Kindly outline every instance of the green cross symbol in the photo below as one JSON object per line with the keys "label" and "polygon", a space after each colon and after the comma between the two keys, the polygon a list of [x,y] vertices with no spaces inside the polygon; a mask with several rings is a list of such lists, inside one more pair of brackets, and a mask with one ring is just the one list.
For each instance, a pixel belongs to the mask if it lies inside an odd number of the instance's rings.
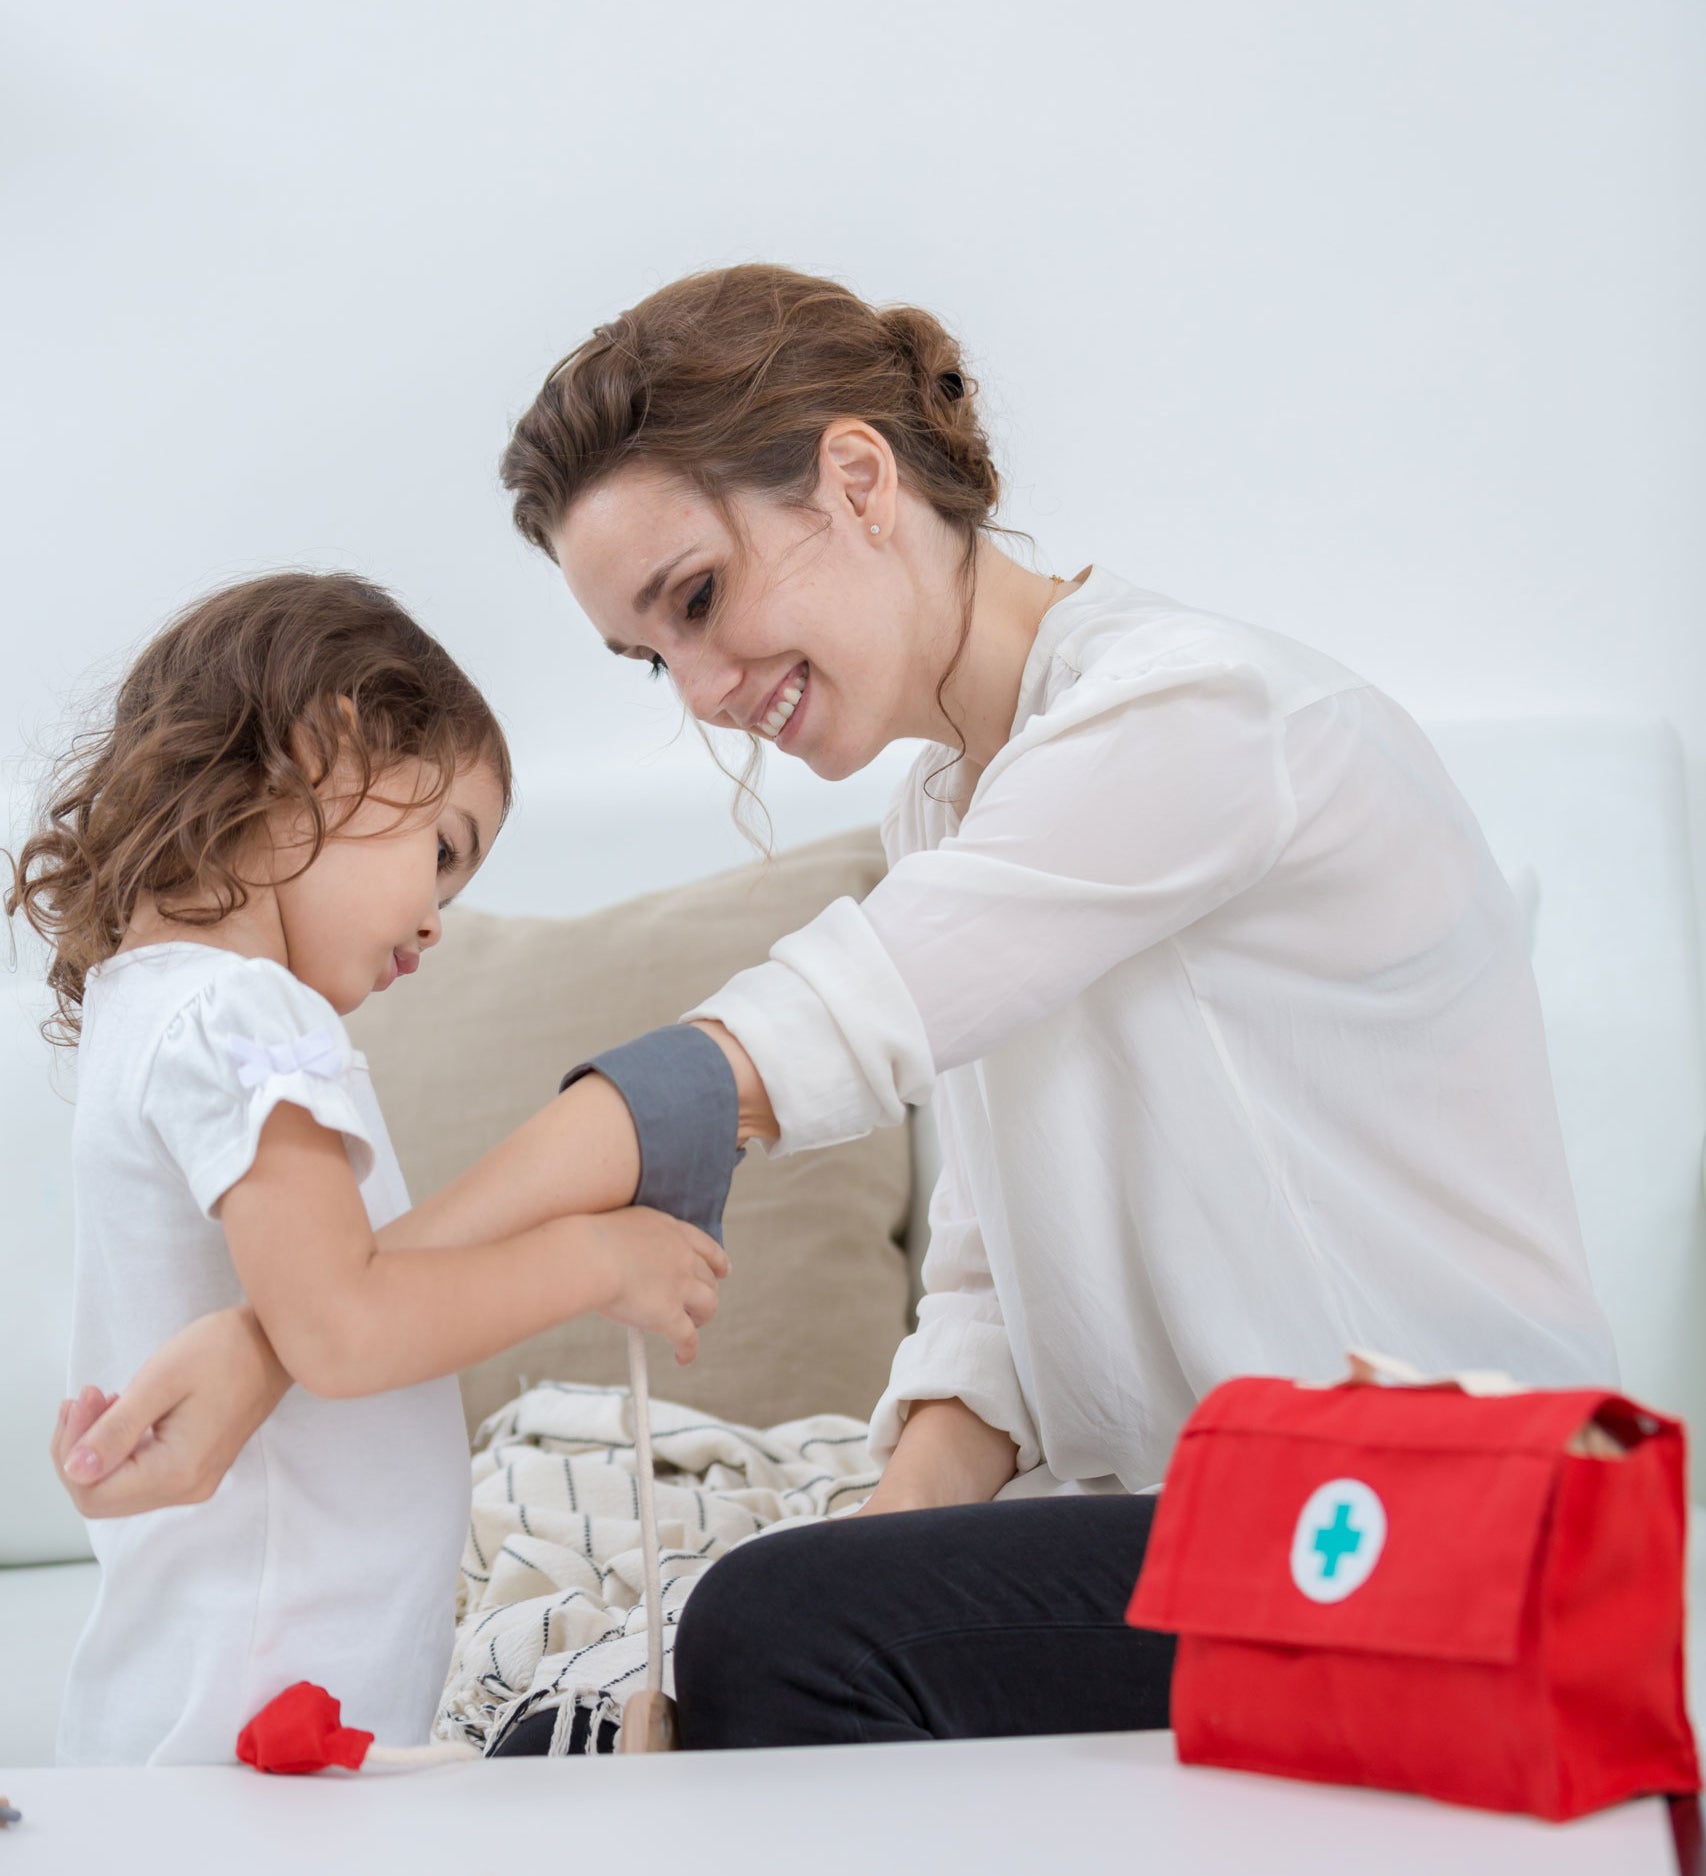
{"label": "green cross symbol", "polygon": [[1322,1576],[1329,1579],[1335,1576],[1338,1563],[1342,1557],[1353,1554],[1361,1545],[1363,1533],[1350,1528],[1351,1507],[1342,1501],[1336,1505],[1333,1524],[1318,1531],[1312,1545],[1323,1556]]}

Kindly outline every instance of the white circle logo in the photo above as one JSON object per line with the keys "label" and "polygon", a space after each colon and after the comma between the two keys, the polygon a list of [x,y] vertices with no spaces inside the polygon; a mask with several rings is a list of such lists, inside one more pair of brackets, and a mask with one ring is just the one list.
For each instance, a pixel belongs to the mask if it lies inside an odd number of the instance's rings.
{"label": "white circle logo", "polygon": [[1299,1516],[1291,1546],[1291,1574],[1298,1589],[1312,1601],[1325,1604],[1343,1600],[1364,1584],[1377,1564],[1386,1539],[1387,1523],[1382,1501],[1370,1487],[1357,1479],[1341,1478],[1322,1485],[1310,1495]]}

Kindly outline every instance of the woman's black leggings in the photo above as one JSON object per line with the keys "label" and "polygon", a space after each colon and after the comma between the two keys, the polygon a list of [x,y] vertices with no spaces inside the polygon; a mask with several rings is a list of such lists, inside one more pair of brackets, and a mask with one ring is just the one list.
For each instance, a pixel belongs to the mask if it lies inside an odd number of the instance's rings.
{"label": "woman's black leggings", "polygon": [[1166,1727],[1173,1638],[1126,1627],[1123,1617],[1142,1559],[1156,1502],[1153,1497],[1068,1496],[834,1521],[749,1541],[712,1566],[684,1605],[674,1658],[682,1744],[697,1749],[914,1740]]}

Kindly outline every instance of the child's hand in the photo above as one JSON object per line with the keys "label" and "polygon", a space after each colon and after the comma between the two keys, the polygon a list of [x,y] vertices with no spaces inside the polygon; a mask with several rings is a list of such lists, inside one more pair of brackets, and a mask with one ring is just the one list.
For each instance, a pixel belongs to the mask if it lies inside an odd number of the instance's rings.
{"label": "child's hand", "polygon": [[132,1515],[169,1505],[201,1502],[211,1496],[244,1443],[267,1416],[291,1384],[250,1310],[243,1306],[202,1317],[174,1336],[144,1364],[119,1398],[89,1387],[63,1407],[50,1448],[58,1475],[80,1512],[91,1519]]}
{"label": "child's hand", "polygon": [[624,1325],[663,1336],[674,1344],[677,1364],[690,1364],[697,1352],[698,1330],[716,1314],[719,1281],[730,1274],[730,1261],[720,1245],[699,1229],[644,1206],[628,1208],[584,1217],[576,1222],[591,1230],[591,1254],[602,1262],[608,1300],[598,1305],[599,1312]]}
{"label": "child's hand", "polygon": [[119,1396],[106,1394],[97,1387],[87,1386],[76,1398],[61,1402],[54,1434],[50,1443],[50,1451],[55,1467],[78,1509],[85,1516],[99,1515],[90,1508],[84,1487],[65,1472],[65,1463],[72,1450],[90,1429],[116,1401]]}

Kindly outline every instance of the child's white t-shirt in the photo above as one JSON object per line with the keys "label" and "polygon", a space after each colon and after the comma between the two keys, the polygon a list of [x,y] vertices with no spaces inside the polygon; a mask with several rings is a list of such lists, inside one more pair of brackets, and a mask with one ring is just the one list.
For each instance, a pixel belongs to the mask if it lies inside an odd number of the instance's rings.
{"label": "child's white t-shirt", "polygon": [[[451,1378],[356,1400],[323,1400],[293,1386],[206,1503],[89,1525],[102,1585],[68,1677],[58,1756],[66,1764],[230,1762],[239,1730],[271,1698],[298,1679],[321,1683],[342,1701],[344,1723],[371,1731],[386,1745],[426,1739],[452,1648],[455,1580],[469,1511],[470,1475],[457,1383]],[[375,1230],[407,1208],[408,1195],[365,1070],[332,1006],[278,965],[193,943],[168,943],[121,954],[90,973],[84,1001],[74,1136],[77,1249],[70,1380],[121,1390],[149,1355],[193,1319],[244,1299],[214,1208],[252,1164],[263,1122],[280,1102],[295,1102],[343,1138]]]}

